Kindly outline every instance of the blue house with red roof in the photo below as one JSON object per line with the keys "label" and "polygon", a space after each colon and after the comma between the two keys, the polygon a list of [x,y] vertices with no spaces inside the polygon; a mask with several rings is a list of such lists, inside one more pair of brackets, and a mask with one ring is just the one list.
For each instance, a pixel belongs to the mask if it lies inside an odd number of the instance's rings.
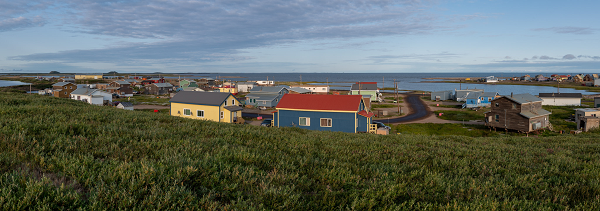
{"label": "blue house with red roof", "polygon": [[365,132],[373,132],[376,128],[371,123],[371,119],[374,114],[366,109],[365,104],[361,95],[317,95],[295,94],[284,94],[276,108],[277,111],[273,112],[273,125],[276,127],[297,127],[311,130],[336,131],[352,133]]}

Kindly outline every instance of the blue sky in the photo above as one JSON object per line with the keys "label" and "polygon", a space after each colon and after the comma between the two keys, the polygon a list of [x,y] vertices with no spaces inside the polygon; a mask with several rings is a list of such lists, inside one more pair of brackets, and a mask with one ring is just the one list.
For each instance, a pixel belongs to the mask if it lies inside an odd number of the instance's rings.
{"label": "blue sky", "polygon": [[105,72],[112,71],[133,73],[156,72],[200,72],[223,73],[272,72],[408,72],[556,72],[581,73],[600,72],[600,26],[599,1],[563,1],[445,0],[292,0],[280,1],[274,0],[256,1],[250,0],[194,1],[165,0],[105,1],[67,0],[16,1],[0,0],[0,72]]}

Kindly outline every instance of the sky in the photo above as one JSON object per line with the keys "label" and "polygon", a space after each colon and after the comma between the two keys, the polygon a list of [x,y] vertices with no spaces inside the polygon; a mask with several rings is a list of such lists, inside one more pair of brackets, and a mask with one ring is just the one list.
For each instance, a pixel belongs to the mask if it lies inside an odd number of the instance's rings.
{"label": "sky", "polygon": [[227,0],[198,1],[190,0],[111,0],[101,1],[79,0],[0,0],[0,73],[45,73],[51,71],[66,73],[105,73],[111,71],[127,73],[254,73],[323,73],[364,73],[509,72],[600,73],[600,12],[600,1],[588,0],[567,1],[547,0],[467,0]]}

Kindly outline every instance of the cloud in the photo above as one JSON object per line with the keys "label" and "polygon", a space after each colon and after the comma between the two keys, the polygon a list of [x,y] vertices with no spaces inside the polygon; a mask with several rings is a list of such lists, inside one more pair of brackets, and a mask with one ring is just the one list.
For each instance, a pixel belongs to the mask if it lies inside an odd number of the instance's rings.
{"label": "cloud", "polygon": [[441,62],[441,59],[455,58],[461,56],[461,54],[457,54],[445,52],[441,52],[443,53],[433,54],[421,54],[399,55],[387,55],[371,56],[367,59],[371,60],[376,63],[381,63],[389,61],[387,60],[400,59],[415,59],[427,61],[434,61]]}
{"label": "cloud", "polygon": [[249,58],[235,56],[242,49],[262,47],[308,40],[361,38],[429,33],[440,30],[452,30],[453,26],[443,25],[430,15],[423,15],[423,8],[436,2],[435,0],[337,0],[331,1],[309,0],[260,0],[238,1],[190,1],[178,0],[168,1],[158,0],[136,1],[102,1],[70,0],[64,5],[70,12],[64,19],[67,24],[77,24],[76,32],[130,38],[148,38],[162,40],[155,43],[138,43],[104,49],[82,50],[15,56],[10,59],[30,61],[105,62],[131,64],[136,60],[187,61],[197,62],[227,60],[245,60]]}
{"label": "cloud", "polygon": [[576,56],[581,59],[584,58],[586,58],[596,60],[600,60],[600,56],[592,56],[582,55],[578,55],[580,56]]}
{"label": "cloud", "polygon": [[549,28],[537,28],[532,30],[537,31],[550,31],[555,33],[564,34],[568,34],[585,35],[592,34],[597,30],[592,28],[586,27],[551,27]]}
{"label": "cloud", "polygon": [[571,54],[568,54],[562,57],[564,58],[561,59],[566,60],[572,60],[578,58],[576,57],[575,56]]}
{"label": "cloud", "polygon": [[509,60],[513,59],[509,56],[505,56],[504,59]]}
{"label": "cloud", "polygon": [[543,55],[545,56],[540,56],[539,59],[542,60],[556,60],[556,58],[551,57],[547,56]]}
{"label": "cloud", "polygon": [[2,32],[25,28],[37,26],[42,26],[46,24],[46,19],[39,15],[32,15],[31,13],[43,10],[48,8],[52,4],[48,1],[42,1],[0,1],[0,8],[2,8],[2,12],[0,12],[0,32]]}
{"label": "cloud", "polygon": [[537,56],[534,56],[530,59],[535,60],[536,60],[540,57]]}
{"label": "cloud", "polygon": [[27,18],[23,17],[13,18],[2,20],[0,20],[0,32],[13,30],[21,28],[26,28],[36,26],[42,26],[46,23],[44,19],[38,16],[37,16],[32,19]]}

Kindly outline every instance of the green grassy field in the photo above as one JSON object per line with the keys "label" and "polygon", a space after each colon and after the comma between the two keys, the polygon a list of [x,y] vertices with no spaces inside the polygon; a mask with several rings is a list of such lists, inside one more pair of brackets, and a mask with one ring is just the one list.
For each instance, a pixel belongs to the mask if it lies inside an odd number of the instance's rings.
{"label": "green grassy field", "polygon": [[553,210],[557,209],[600,210],[600,134],[594,133],[532,138],[505,136],[475,138],[455,135],[469,131],[453,132],[457,127],[441,125],[438,131],[447,131],[439,135],[402,134],[388,136],[311,131],[295,128],[269,128],[247,125],[235,125],[187,119],[146,112],[132,112],[109,107],[99,107],[72,100],[43,96],[0,92],[0,210],[44,209],[49,210],[115,210],[119,209],[154,210],[178,209],[185,210],[426,210]]}
{"label": "green grassy field", "polygon": [[[442,110],[434,111],[434,112],[437,117],[441,119],[458,121],[481,120],[483,121],[485,118],[484,113],[485,111],[489,111],[489,109],[482,109],[477,111],[473,111],[468,109],[464,109],[460,110]],[[439,113],[443,113],[442,116],[439,116]]]}

